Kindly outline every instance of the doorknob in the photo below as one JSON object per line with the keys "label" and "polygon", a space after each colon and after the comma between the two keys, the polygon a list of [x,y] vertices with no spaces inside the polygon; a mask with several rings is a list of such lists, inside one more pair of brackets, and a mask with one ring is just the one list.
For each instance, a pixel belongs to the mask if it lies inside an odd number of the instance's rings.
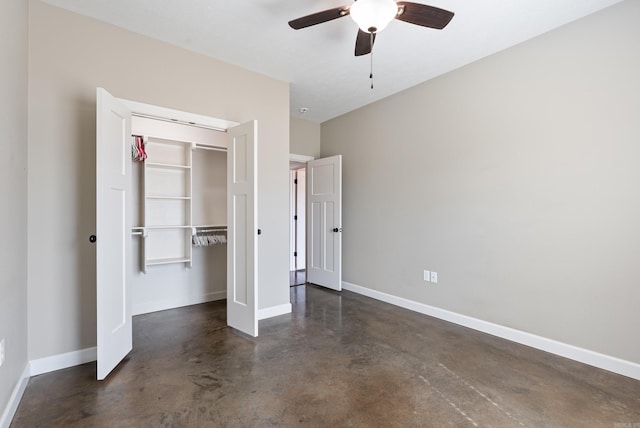
{"label": "doorknob", "polygon": [[338,233],[338,232],[342,232],[342,228],[335,228],[334,227],[333,232]]}
{"label": "doorknob", "polygon": [[95,243],[97,239],[95,235],[90,235],[89,240],[91,243]]}
{"label": "doorknob", "polygon": [[258,229],[257,232],[258,235],[261,235],[262,232],[261,229]]}

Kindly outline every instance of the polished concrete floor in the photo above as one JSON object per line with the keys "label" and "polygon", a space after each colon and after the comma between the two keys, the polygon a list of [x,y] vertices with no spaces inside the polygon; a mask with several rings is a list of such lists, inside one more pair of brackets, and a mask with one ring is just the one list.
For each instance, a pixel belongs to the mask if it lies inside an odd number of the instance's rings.
{"label": "polished concrete floor", "polygon": [[634,428],[640,426],[640,382],[395,307],[345,291],[340,294],[308,285],[290,288],[294,313],[260,322],[260,337],[247,337],[225,326],[225,302],[215,302],[134,317],[134,350],[106,381],[97,382],[95,362],[31,378],[11,427],[263,427],[276,426],[345,427],[583,427]]}
{"label": "polished concrete floor", "polygon": [[299,269],[301,270],[290,271],[290,286],[293,286],[302,285],[306,283],[306,270],[304,269]]}

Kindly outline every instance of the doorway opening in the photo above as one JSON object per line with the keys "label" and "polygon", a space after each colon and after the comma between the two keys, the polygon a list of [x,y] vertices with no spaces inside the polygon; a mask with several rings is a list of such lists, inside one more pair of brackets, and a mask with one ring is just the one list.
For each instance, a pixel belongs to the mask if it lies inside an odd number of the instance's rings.
{"label": "doorway opening", "polygon": [[[297,171],[291,176],[290,207],[290,277],[300,283],[304,272],[304,283],[311,283],[339,291],[342,287],[342,155],[335,155],[315,160],[310,156],[290,155],[290,171]],[[304,165],[304,185],[302,185],[300,170]],[[297,165],[291,161],[302,163]],[[304,191],[303,196],[298,193]]]}
{"label": "doorway opening", "polygon": [[314,158],[310,156],[296,155],[291,154],[289,168],[290,190],[290,212],[289,216],[290,226],[290,286],[304,285],[306,282],[306,162]]}

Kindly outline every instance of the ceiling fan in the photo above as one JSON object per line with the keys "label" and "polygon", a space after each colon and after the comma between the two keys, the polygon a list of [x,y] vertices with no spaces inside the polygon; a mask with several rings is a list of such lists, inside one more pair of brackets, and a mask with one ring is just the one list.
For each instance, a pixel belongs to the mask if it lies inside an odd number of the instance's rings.
{"label": "ceiling fan", "polygon": [[289,26],[296,30],[319,24],[349,15],[360,27],[356,38],[355,55],[359,56],[371,53],[375,39],[377,33],[383,30],[391,20],[396,19],[420,26],[437,29],[442,29],[453,19],[454,13],[437,7],[411,2],[388,0],[357,0],[350,6],[343,6],[315,13],[289,21]]}

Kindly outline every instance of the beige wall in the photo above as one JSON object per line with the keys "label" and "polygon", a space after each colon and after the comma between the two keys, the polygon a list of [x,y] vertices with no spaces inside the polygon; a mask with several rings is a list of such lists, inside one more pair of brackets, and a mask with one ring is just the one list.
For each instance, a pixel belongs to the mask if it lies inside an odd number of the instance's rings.
{"label": "beige wall", "polygon": [[313,156],[314,158],[318,158],[320,154],[320,124],[305,120],[293,117],[290,117],[290,153],[309,156]]}
{"label": "beige wall", "polygon": [[10,0],[0,3],[0,77],[0,256],[0,338],[5,340],[6,359],[0,370],[0,424],[2,424],[2,416],[12,392],[16,386],[27,364],[27,221],[27,49],[28,13],[26,1],[18,0]]}
{"label": "beige wall", "polygon": [[[640,95],[640,1],[627,1],[384,100],[322,124],[322,156],[344,154],[344,281],[635,362],[640,363],[638,335],[640,294]],[[438,285],[422,281],[424,268],[439,272]]]}
{"label": "beige wall", "polygon": [[34,359],[95,346],[95,248],[87,239],[95,230],[95,87],[102,86],[118,97],[238,122],[257,119],[259,123],[259,217],[263,233],[259,241],[259,308],[288,304],[288,204],[289,92],[287,84],[75,14],[31,0],[29,36],[29,219],[29,358]]}

